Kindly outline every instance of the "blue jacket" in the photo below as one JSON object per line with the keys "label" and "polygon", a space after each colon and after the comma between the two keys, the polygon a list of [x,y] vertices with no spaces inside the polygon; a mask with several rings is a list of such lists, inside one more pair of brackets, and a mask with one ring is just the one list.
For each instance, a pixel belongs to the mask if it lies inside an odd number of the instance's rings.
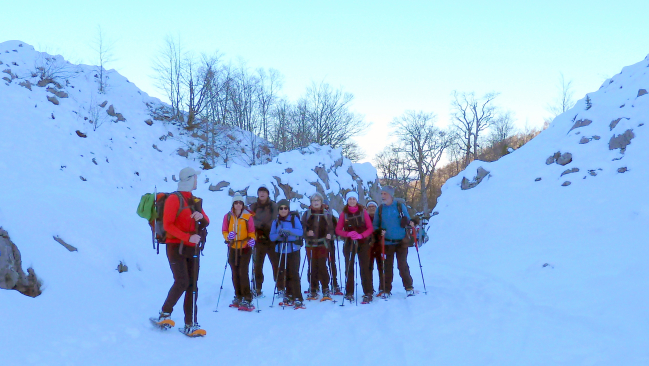
{"label": "blue jacket", "polygon": [[289,243],[286,252],[290,253],[301,250],[301,246],[289,242],[295,242],[303,233],[302,225],[298,216],[294,218],[295,227],[294,229],[291,220],[292,213],[287,216],[287,220],[275,219],[271,225],[271,230],[269,236],[270,240],[278,243],[276,246],[275,251],[279,253],[283,253],[281,248],[283,244],[282,240],[279,235],[279,231],[283,229],[288,231],[292,234],[287,239]]}
{"label": "blue jacket", "polygon": [[[392,204],[390,205],[381,204],[377,210],[374,217],[373,224],[375,230],[381,229],[386,231],[385,237],[386,241],[385,245],[395,245],[398,244],[390,241],[401,241],[406,235],[406,229],[400,226],[401,218],[400,220],[397,204],[401,205],[403,215],[411,220],[405,205],[394,200]],[[379,210],[381,210],[381,214],[379,216]],[[379,222],[379,217],[381,217],[381,222]]]}

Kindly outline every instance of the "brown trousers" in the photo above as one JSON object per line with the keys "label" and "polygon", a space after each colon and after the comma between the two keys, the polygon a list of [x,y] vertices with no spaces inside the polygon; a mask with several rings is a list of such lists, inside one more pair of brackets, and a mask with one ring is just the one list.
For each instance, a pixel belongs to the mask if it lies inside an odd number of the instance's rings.
{"label": "brown trousers", "polygon": [[366,295],[373,295],[373,282],[372,273],[370,269],[370,263],[369,244],[367,240],[359,240],[357,246],[353,245],[353,241],[350,239],[346,239],[343,249],[343,252],[345,259],[346,286],[345,291],[346,295],[354,295],[355,276],[354,267],[354,256],[358,256],[358,264],[363,292]]}
{"label": "brown trousers", "polygon": [[[275,249],[275,243],[267,240],[261,240],[256,243],[254,251],[254,264],[255,268],[254,273],[255,286],[257,291],[261,292],[264,279],[263,268],[266,256],[267,256],[270,261],[273,271],[273,280],[274,282],[278,272],[279,256]],[[278,278],[278,289],[284,290],[283,277],[280,282]]]}
{"label": "brown trousers", "polygon": [[301,282],[299,274],[300,264],[301,259],[299,250],[290,253],[284,254],[277,253],[281,256],[281,268],[279,268],[278,282],[279,284],[280,278],[285,281],[286,287],[285,296],[290,297],[294,300],[303,301],[301,286]]}
{"label": "brown trousers", "polygon": [[379,283],[379,292],[384,291],[383,286],[384,282],[385,282],[383,277],[384,271],[383,261],[381,257],[382,253],[381,242],[375,242],[372,246],[370,250],[370,271],[373,277],[373,272],[375,265],[376,261],[376,267],[378,271]]}
{"label": "brown trousers", "polygon": [[329,250],[324,246],[317,247],[306,247],[306,256],[309,263],[308,279],[310,286],[310,293],[316,293],[319,285],[320,285],[324,293],[325,289],[329,289],[329,283],[330,279],[329,272],[327,265]]}
{"label": "brown trousers", "polygon": [[405,289],[412,288],[413,282],[407,261],[408,251],[408,247],[401,244],[389,245],[385,245],[385,251],[386,255],[384,272],[385,270],[385,292],[392,292],[393,273],[394,259],[396,253],[398,270],[404,287]]}
{"label": "brown trousers", "polygon": [[250,289],[249,272],[249,266],[252,254],[252,248],[247,248],[239,249],[229,248],[230,251],[229,256],[229,263],[232,273],[232,280],[235,291],[235,295],[238,299],[242,300],[252,301],[252,297]]}
{"label": "brown trousers", "polygon": [[166,244],[166,250],[167,256],[174,279],[174,282],[162,307],[162,312],[172,313],[174,307],[184,292],[185,295],[183,307],[185,324],[192,324],[197,322],[197,309],[195,301],[198,296],[197,282],[200,265],[200,253],[194,259],[195,247],[184,246],[182,254],[179,251],[179,244]]}

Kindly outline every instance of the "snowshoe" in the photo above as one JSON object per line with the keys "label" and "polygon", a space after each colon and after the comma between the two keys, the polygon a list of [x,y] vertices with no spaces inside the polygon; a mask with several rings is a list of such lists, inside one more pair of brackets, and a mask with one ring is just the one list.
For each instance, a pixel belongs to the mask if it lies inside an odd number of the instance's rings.
{"label": "snowshoe", "polygon": [[240,311],[244,311],[251,312],[254,310],[255,310],[255,306],[251,304],[246,299],[239,304],[238,310]]}
{"label": "snowshoe", "polygon": [[186,324],[184,328],[179,328],[178,330],[185,335],[189,337],[202,337],[206,335],[206,331],[203,329],[202,330],[199,324],[196,323],[192,325],[187,325]]}
{"label": "snowshoe", "polygon": [[235,297],[232,302],[229,306],[231,308],[239,308],[241,301],[241,300]]}
{"label": "snowshoe", "polygon": [[340,287],[334,287],[333,294],[335,295],[337,295],[340,296],[345,294],[341,291]]}
{"label": "snowshoe", "polygon": [[306,309],[302,301],[298,300],[297,299],[294,303],[294,308],[295,310],[302,309]]}
{"label": "snowshoe", "polygon": [[283,307],[288,306],[293,306],[294,304],[293,300],[290,298],[284,298],[282,302],[279,303],[279,305]]}
{"label": "snowshoe", "polygon": [[365,295],[363,296],[361,304],[367,304],[371,303],[373,299],[373,295],[369,294],[371,295]]}
{"label": "snowshoe", "polygon": [[318,293],[311,293],[306,299],[306,300],[311,301],[318,300],[319,296]]}
{"label": "snowshoe", "polygon": [[325,301],[329,301],[333,300],[331,296],[331,294],[329,290],[328,289],[324,291],[323,290],[323,295],[321,300],[320,300],[321,302]]}
{"label": "snowshoe", "polygon": [[167,330],[175,326],[175,322],[174,321],[170,319],[170,313],[160,312],[158,317],[151,317],[150,320],[154,326],[161,329],[162,330]]}

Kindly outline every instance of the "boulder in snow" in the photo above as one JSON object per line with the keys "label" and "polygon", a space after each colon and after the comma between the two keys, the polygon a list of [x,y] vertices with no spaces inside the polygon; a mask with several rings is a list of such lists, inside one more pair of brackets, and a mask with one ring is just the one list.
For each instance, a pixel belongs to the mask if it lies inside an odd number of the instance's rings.
{"label": "boulder in snow", "polygon": [[477,173],[473,180],[469,181],[465,176],[462,180],[461,185],[461,189],[463,190],[467,190],[476,187],[490,172],[481,167],[477,168]]}
{"label": "boulder in snow", "polygon": [[27,275],[22,269],[21,254],[17,247],[11,240],[7,232],[0,227],[0,289],[16,290],[27,296],[35,297],[41,294],[41,282],[36,275],[32,268],[27,268]]}
{"label": "boulder in snow", "polygon": [[621,154],[625,152],[626,148],[631,142],[631,141],[635,136],[632,129],[630,129],[621,134],[616,136],[616,135],[612,136],[609,142],[609,150],[621,149]]}

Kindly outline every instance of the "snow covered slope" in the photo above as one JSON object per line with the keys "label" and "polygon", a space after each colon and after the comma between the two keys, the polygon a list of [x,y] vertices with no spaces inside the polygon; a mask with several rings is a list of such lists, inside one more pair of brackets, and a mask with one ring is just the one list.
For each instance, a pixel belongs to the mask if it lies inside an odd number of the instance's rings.
{"label": "snow covered slope", "polygon": [[[275,365],[279,364],[334,365],[364,364],[383,365],[649,365],[649,315],[646,290],[648,249],[644,242],[648,221],[647,198],[647,125],[649,96],[638,91],[649,88],[649,59],[629,67],[589,96],[590,110],[585,99],[555,121],[550,128],[522,148],[492,164],[473,162],[465,172],[470,181],[480,165],[491,173],[473,189],[461,190],[462,174],[447,183],[430,226],[431,241],[419,251],[428,294],[423,294],[424,286],[415,251],[411,251],[409,261],[416,288],[423,293],[408,300],[396,274],[392,299],[368,305],[309,303],[303,312],[270,307],[272,288],[270,265],[265,266],[267,297],[259,301],[260,313],[241,313],[225,307],[234,294],[228,268],[218,311],[214,313],[227,257],[219,232],[219,223],[230,204],[229,188],[254,194],[259,183],[277,187],[278,199],[285,195],[284,183],[293,186],[295,207],[320,188],[331,198],[352,187],[372,193],[376,171],[369,165],[351,165],[334,150],[317,146],[277,156],[271,164],[255,167],[216,168],[202,175],[197,195],[205,198],[205,209],[212,221],[199,281],[199,321],[209,334],[204,339],[188,339],[175,331],[163,333],[152,330],[147,318],[157,313],[173,280],[164,254],[154,255],[146,223],[134,213],[141,194],[156,186],[160,192],[176,189],[172,176],[186,165],[199,166],[175,154],[181,143],[173,139],[159,139],[171,131],[156,120],[150,127],[147,104],[159,103],[116,74],[111,74],[113,88],[95,102],[108,101],[127,121],[108,121],[94,131],[83,111],[93,105],[84,92],[96,87],[90,67],[80,66],[56,92],[65,91],[69,96],[53,104],[45,87],[18,85],[29,78],[38,54],[19,42],[0,43],[0,70],[11,69],[0,86],[0,223],[20,248],[25,266],[32,265],[45,284],[44,293],[33,300],[15,291],[0,291],[1,365]],[[625,150],[608,148],[610,140],[632,129],[633,138]],[[79,249],[70,253],[51,238],[56,234]],[[130,267],[126,274],[115,271],[120,260]],[[172,317],[181,324],[183,312],[178,306]],[[222,180],[231,184],[220,191],[212,191]],[[563,171],[580,169],[561,177]],[[616,138],[612,147],[621,146]]]}

